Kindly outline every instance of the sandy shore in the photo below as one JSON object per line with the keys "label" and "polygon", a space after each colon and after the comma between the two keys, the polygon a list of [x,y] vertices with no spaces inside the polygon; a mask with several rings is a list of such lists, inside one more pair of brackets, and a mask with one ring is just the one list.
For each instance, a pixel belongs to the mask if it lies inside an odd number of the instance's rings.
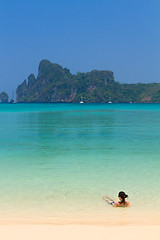
{"label": "sandy shore", "polygon": [[91,226],[83,225],[61,225],[63,226],[57,225],[36,225],[0,225],[0,239],[7,240],[43,240],[83,240],[102,240],[106,239],[117,240],[133,240],[138,239],[143,240],[160,240],[160,225],[154,226],[148,225],[150,226],[99,226],[89,225]]}

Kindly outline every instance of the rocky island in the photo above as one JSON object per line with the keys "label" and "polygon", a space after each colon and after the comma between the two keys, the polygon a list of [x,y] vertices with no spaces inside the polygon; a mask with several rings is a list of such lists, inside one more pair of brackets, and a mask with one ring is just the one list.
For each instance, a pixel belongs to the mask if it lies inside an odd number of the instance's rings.
{"label": "rocky island", "polygon": [[0,92],[0,102],[3,103],[8,103],[9,98],[7,93],[6,92],[2,92],[1,94]]}
{"label": "rocky island", "polygon": [[85,73],[79,72],[75,75],[70,73],[70,70],[59,65],[51,62],[47,60],[42,60],[39,65],[38,70],[38,76],[36,77],[32,74],[29,75],[28,79],[23,81],[18,87],[16,91],[17,98],[17,102],[26,103],[38,103],[40,102],[45,103],[72,102],[74,103],[79,102],[82,98],[84,102],[91,103],[105,103],[111,101],[114,103],[125,103],[132,102],[143,103],[160,102],[160,83],[141,84],[143,83],[133,84],[122,84],[114,80],[114,76],[112,71],[105,70],[105,71],[94,70],[90,72]]}

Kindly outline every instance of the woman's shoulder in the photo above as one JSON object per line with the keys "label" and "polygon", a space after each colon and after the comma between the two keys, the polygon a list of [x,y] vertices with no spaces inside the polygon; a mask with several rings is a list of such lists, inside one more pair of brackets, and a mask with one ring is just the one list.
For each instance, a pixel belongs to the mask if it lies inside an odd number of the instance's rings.
{"label": "woman's shoulder", "polygon": [[116,202],[114,203],[114,207],[129,207],[130,205],[130,204],[127,200],[124,205],[123,203],[121,204],[120,202]]}
{"label": "woman's shoulder", "polygon": [[115,202],[114,205],[114,207],[119,207],[121,204],[119,202]]}

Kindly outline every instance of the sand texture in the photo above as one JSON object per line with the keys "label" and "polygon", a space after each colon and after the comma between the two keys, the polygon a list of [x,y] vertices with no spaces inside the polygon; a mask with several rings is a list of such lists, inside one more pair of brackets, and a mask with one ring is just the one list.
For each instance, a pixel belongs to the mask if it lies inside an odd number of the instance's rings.
{"label": "sand texture", "polygon": [[38,225],[0,225],[0,239],[7,240],[43,240],[72,240],[100,240],[108,239],[115,240],[135,240],[139,239],[144,240],[142,239],[149,240],[160,240],[160,225],[154,226],[112,226],[99,226],[89,225],[91,226],[83,225],[61,225],[63,226],[57,225]]}

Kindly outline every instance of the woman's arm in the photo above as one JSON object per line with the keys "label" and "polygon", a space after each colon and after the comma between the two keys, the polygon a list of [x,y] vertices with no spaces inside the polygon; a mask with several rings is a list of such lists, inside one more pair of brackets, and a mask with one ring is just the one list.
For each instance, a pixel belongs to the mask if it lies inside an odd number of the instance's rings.
{"label": "woman's arm", "polygon": [[107,203],[112,205],[113,207],[115,203],[114,199],[112,199],[106,195],[106,196],[103,197],[106,202],[107,200]]}
{"label": "woman's arm", "polygon": [[112,201],[114,201],[114,199],[110,198],[107,194],[106,196],[105,194],[104,199],[108,199],[107,198]]}

